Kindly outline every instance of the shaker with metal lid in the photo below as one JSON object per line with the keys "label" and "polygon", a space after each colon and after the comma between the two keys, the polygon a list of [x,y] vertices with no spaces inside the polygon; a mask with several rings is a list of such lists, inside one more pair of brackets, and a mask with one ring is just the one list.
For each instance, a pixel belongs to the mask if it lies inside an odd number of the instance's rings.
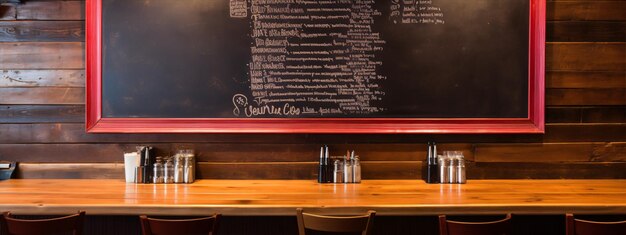
{"label": "shaker with metal lid", "polygon": [[187,150],[185,151],[184,160],[184,175],[183,179],[184,183],[193,183],[195,180],[195,157],[192,150]]}
{"label": "shaker with metal lid", "polygon": [[184,163],[183,156],[179,153],[177,153],[174,157],[174,165],[173,182],[176,183],[184,183]]}
{"label": "shaker with metal lid", "polygon": [[461,152],[461,155],[458,156],[458,163],[456,167],[457,175],[457,179],[456,183],[458,183],[462,184],[466,183],[466,172],[465,161],[464,157]]}
{"label": "shaker with metal lid", "polygon": [[449,160],[448,156],[439,155],[438,161],[439,165],[439,174],[440,183],[446,184],[444,183],[450,183],[449,178]]}
{"label": "shaker with metal lid", "polygon": [[152,171],[153,178],[153,182],[151,183],[164,183],[164,167],[162,157],[161,158],[160,156],[156,158],[156,163],[154,163],[153,168],[153,173]]}
{"label": "shaker with metal lid", "polygon": [[165,170],[164,179],[164,183],[171,184],[169,183],[174,183],[174,164],[172,160],[172,157],[168,157],[164,165]]}

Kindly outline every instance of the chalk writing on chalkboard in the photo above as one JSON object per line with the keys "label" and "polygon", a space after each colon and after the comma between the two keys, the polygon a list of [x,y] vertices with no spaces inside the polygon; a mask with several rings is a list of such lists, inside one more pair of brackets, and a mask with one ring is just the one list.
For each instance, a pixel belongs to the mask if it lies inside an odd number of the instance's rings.
{"label": "chalk writing on chalkboard", "polygon": [[[336,1],[314,0],[251,0],[251,59],[249,64],[250,98],[253,102],[241,104],[249,98],[242,94],[234,94],[233,99],[241,102],[234,102],[234,116],[256,117],[265,115],[280,116],[287,116],[304,114],[308,116],[345,115],[366,115],[383,112],[387,109],[378,102],[384,99],[387,91],[381,87],[380,82],[389,78],[385,75],[379,72],[383,63],[379,55],[384,49],[386,42],[379,32],[374,29],[375,17],[383,15],[376,9],[374,0],[344,0]],[[432,6],[432,1],[405,0],[401,1],[393,0],[390,5],[391,13],[389,19],[395,23],[410,24],[444,24],[443,14],[440,8]],[[230,7],[231,17],[240,18],[242,14],[232,14],[242,11],[242,4],[236,0],[231,0]]]}

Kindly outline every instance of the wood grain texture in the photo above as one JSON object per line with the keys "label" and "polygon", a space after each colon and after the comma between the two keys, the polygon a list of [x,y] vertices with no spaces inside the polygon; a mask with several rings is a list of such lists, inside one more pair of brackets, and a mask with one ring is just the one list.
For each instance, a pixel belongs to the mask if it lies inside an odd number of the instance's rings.
{"label": "wood grain texture", "polygon": [[608,72],[588,71],[584,72],[578,71],[551,71],[546,73],[546,88],[626,88],[626,71]]}
{"label": "wood grain texture", "polygon": [[0,88],[0,104],[84,104],[85,89],[81,88]]}
{"label": "wood grain texture", "polygon": [[567,0],[569,1],[547,1],[547,9],[546,16],[547,20],[562,21],[594,21],[598,20],[609,21],[626,21],[626,16],[622,13],[626,12],[626,2],[622,1],[580,1],[582,0],[574,1]]}
{"label": "wood grain texture", "polygon": [[0,6],[0,20],[15,20],[16,18],[16,10],[14,5],[13,4],[1,3]]}
{"label": "wood grain texture", "polygon": [[546,91],[546,104],[555,106],[562,105],[576,105],[580,106],[587,105],[626,105],[626,88],[607,88],[601,89],[595,88],[593,89],[550,89]]}
{"label": "wood grain texture", "polygon": [[81,87],[81,88],[85,86],[85,70],[0,70],[0,87]]}
{"label": "wood grain texture", "polygon": [[85,134],[84,124],[64,123],[51,124],[43,123],[35,124],[0,124],[0,143],[8,143],[112,143],[242,143],[255,144],[266,143],[299,144],[307,143],[317,145],[339,143],[367,144],[384,143],[418,143],[422,144],[428,141],[436,141],[440,143],[461,143],[469,141],[486,143],[553,142],[588,142],[592,141],[607,142],[626,141],[626,124],[619,123],[601,124],[548,124],[546,135],[342,135],[320,134],[278,134],[274,135],[254,134],[125,134]]}
{"label": "wood grain texture", "polygon": [[546,71],[558,70],[581,71],[626,71],[626,42],[602,43],[568,43],[560,42],[558,43],[546,43]]}
{"label": "wood grain texture", "polygon": [[13,69],[84,69],[84,43],[74,42],[21,42],[17,43],[13,42],[2,42],[0,45],[0,69],[6,70]]}
{"label": "wood grain texture", "polygon": [[31,42],[35,41],[60,42],[79,42],[84,41],[85,32],[84,27],[84,21],[0,21],[0,42]]}
{"label": "wood grain texture", "polygon": [[546,29],[546,41],[551,42],[622,42],[626,41],[626,22],[598,21],[553,21],[551,22],[547,22]]}
{"label": "wood grain texture", "polygon": [[557,107],[548,107],[546,110],[546,122],[551,123],[626,123],[626,106],[585,106],[581,107],[559,106]]}
{"label": "wood grain texture", "polygon": [[0,105],[0,123],[83,123],[85,110],[83,105]]}
{"label": "wood grain texture", "polygon": [[566,212],[581,213],[626,213],[626,180],[470,180],[466,185],[430,185],[414,180],[376,180],[364,181],[360,184],[320,185],[311,180],[202,180],[190,185],[175,185],[127,184],[119,180],[11,180],[0,182],[0,208],[19,214],[63,214],[80,209],[85,210],[92,215],[135,215],[140,214],[163,215],[197,215],[217,212],[226,215],[292,215],[297,207],[303,207],[309,212],[333,215],[362,213],[368,209],[375,209],[378,215],[435,215],[440,213],[451,214],[496,214],[508,212],[524,214],[562,214]]}
{"label": "wood grain texture", "polygon": [[474,179],[622,179],[626,178],[626,163],[620,162],[579,163],[564,163],[560,162],[542,163],[513,162],[509,163],[505,162],[486,162],[484,163],[477,163],[472,167],[467,167],[467,175]]}
{"label": "wood grain texture", "polygon": [[17,19],[22,20],[84,20],[85,12],[84,1],[26,1],[26,3],[17,5]]}
{"label": "wood grain texture", "polygon": [[597,143],[563,143],[541,144],[479,144],[475,146],[475,161],[477,162],[622,162],[626,161],[626,142]]}

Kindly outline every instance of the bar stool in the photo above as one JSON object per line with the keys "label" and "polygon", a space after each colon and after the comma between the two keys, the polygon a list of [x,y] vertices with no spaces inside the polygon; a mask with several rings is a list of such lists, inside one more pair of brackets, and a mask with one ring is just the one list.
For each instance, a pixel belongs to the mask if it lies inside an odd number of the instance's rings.
{"label": "bar stool", "polygon": [[440,235],[496,235],[511,234],[511,214],[507,214],[505,218],[501,220],[486,222],[464,222],[447,220],[445,215],[440,215],[439,218]]}
{"label": "bar stool", "polygon": [[626,221],[608,222],[591,221],[587,220],[575,219],[573,214],[566,214],[566,235],[584,235],[607,234],[626,234]]}
{"label": "bar stool", "polygon": [[85,213],[84,211],[80,211],[76,214],[57,218],[47,219],[27,220],[11,218],[11,212],[4,212],[2,217],[0,217],[0,223],[2,227],[3,234],[12,235],[37,235],[60,234],[66,234],[81,235],[83,232],[83,226]]}
{"label": "bar stool", "polygon": [[161,219],[149,218],[145,215],[141,215],[140,217],[143,235],[166,235],[175,234],[179,235],[188,234],[201,235],[199,234],[208,235],[217,235],[218,227],[221,216],[221,214],[214,214],[213,216],[193,219]]}
{"label": "bar stool", "polygon": [[299,235],[307,235],[306,230],[308,229],[323,232],[348,233],[358,233],[362,235],[369,235],[371,232],[373,221],[376,211],[369,210],[366,215],[342,217],[317,215],[308,213],[303,213],[303,208],[297,208],[297,216]]}

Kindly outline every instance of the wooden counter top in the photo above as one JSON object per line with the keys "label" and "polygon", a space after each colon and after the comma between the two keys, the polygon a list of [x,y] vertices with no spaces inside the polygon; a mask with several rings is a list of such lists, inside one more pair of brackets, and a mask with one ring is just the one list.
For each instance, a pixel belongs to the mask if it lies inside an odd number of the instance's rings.
{"label": "wooden counter top", "polygon": [[332,214],[360,213],[373,208],[380,215],[488,214],[509,212],[528,214],[562,214],[567,212],[586,213],[626,214],[626,180],[470,180],[466,185],[430,185],[418,180],[366,180],[359,184],[318,184],[312,180],[200,180],[190,185],[175,185],[127,184],[120,180],[32,180],[13,180],[0,181],[0,211],[10,210],[17,214],[68,214],[79,210],[86,210],[89,215],[135,215],[139,214],[162,215],[205,215],[217,212],[227,215],[295,215],[295,208],[303,207],[310,211]]}

